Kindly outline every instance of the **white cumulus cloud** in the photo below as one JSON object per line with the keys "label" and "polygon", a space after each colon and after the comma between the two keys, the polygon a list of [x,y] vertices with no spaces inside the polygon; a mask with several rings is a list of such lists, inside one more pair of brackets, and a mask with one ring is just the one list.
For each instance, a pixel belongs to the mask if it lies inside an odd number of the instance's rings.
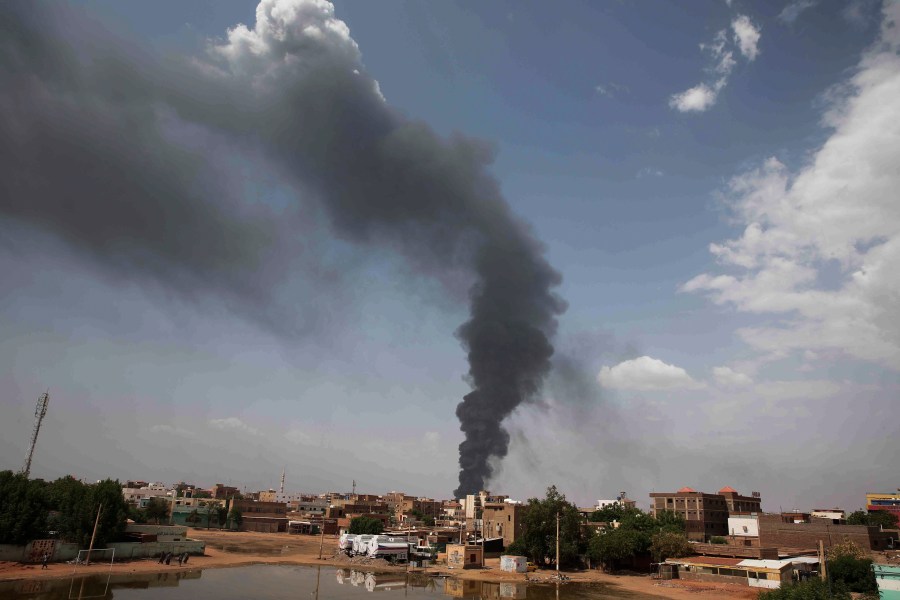
{"label": "white cumulus cloud", "polygon": [[753,381],[747,374],[736,371],[726,366],[722,366],[713,368],[713,375],[717,383],[722,386],[729,387],[736,387],[750,385]]}
{"label": "white cumulus cloud", "polygon": [[717,304],[732,306],[743,312],[775,316],[779,319],[737,330],[738,336],[765,355],[824,351],[828,356],[847,356],[900,370],[900,319],[896,318],[900,300],[900,180],[900,82],[900,33],[893,23],[900,22],[900,3],[885,3],[881,38],[865,56],[840,97],[832,99],[824,121],[834,131],[806,164],[793,172],[775,158],[732,179],[724,195],[744,229],[739,237],[709,246],[725,272],[700,274],[682,287],[684,291],[705,293]]}
{"label": "white cumulus cloud", "polygon": [[755,59],[759,52],[758,47],[758,43],[761,36],[760,29],[753,24],[747,15],[740,15],[733,20],[731,25],[735,40],[742,55],[746,58],[751,61]]}
{"label": "white cumulus cloud", "polygon": [[259,430],[248,425],[240,419],[236,417],[226,417],[228,418],[216,419],[211,419],[208,423],[211,428],[223,431],[241,432],[252,435],[258,435],[260,434]]}
{"label": "white cumulus cloud", "polygon": [[697,389],[704,387],[703,383],[695,381],[684,369],[648,356],[642,356],[637,358],[624,361],[612,367],[603,367],[598,375],[598,381],[605,387],[624,390],[651,391]]}
{"label": "white cumulus cloud", "polygon": [[758,42],[760,38],[760,30],[744,15],[739,15],[730,23],[734,38],[729,38],[726,29],[719,30],[710,43],[700,44],[700,49],[709,54],[711,62],[707,69],[710,79],[671,96],[669,100],[670,107],[681,112],[704,112],[714,105],[719,94],[726,85],[736,64],[734,47],[748,60],[752,61],[758,55]]}
{"label": "white cumulus cloud", "polygon": [[681,112],[701,112],[705,111],[715,103],[717,97],[718,91],[703,83],[682,92],[674,95],[670,98],[670,106]]}

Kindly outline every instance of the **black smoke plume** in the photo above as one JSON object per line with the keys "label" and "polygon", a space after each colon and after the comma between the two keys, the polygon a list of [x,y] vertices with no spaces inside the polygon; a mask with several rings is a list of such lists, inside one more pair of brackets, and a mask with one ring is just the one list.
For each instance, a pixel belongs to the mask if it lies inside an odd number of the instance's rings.
{"label": "black smoke plume", "polygon": [[[468,354],[471,391],[457,407],[462,432],[458,496],[480,490],[492,474],[489,459],[506,455],[509,438],[501,423],[519,404],[534,397],[550,367],[555,320],[565,306],[551,291],[561,281],[529,227],[514,216],[488,169],[493,153],[481,142],[458,135],[444,140],[425,125],[397,114],[382,97],[376,81],[366,74],[356,45],[330,5],[298,0],[262,0],[253,28],[239,26],[211,45],[205,57],[188,61],[163,60],[97,31],[79,31],[88,22],[53,5],[2,4],[0,75],[0,216],[48,230],[94,260],[139,278],[152,277],[176,288],[211,286],[237,297],[236,309],[256,320],[267,308],[264,287],[293,266],[279,249],[291,246],[291,213],[270,215],[245,201],[241,180],[228,168],[236,159],[276,173],[293,190],[296,204],[316,203],[327,215],[337,236],[359,243],[391,247],[407,256],[415,268],[442,281],[451,271],[470,274],[470,318],[456,332]],[[283,268],[271,268],[270,261],[284,262]]]}

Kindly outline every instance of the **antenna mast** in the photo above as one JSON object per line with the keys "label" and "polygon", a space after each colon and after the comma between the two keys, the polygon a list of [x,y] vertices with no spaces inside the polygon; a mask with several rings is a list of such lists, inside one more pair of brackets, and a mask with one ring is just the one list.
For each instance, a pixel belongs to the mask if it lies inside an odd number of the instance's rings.
{"label": "antenna mast", "polygon": [[44,417],[47,411],[49,400],[49,393],[45,392],[38,399],[35,410],[35,420],[28,454],[21,472],[28,478],[30,474],[30,470],[34,451],[39,431]]}
{"label": "antenna mast", "polygon": [[283,496],[284,493],[285,475],[285,468],[283,468],[280,481],[280,492]]}

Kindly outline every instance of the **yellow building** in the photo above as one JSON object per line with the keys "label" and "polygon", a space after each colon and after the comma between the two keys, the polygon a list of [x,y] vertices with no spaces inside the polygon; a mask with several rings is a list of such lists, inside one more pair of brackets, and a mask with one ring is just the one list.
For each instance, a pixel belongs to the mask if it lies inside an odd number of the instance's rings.
{"label": "yellow building", "polygon": [[895,515],[900,521],[900,488],[896,491],[887,493],[866,493],[866,507],[867,511],[871,511],[882,510],[887,511]]}

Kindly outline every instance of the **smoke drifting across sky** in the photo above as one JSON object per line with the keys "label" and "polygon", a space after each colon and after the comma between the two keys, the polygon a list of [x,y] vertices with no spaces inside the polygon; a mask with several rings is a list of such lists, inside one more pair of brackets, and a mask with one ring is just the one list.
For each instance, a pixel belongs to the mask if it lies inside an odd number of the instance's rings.
{"label": "smoke drifting across sky", "polygon": [[[4,4],[0,40],[0,215],[50,232],[116,274],[160,283],[189,297],[206,292],[224,295],[233,311],[270,328],[292,331],[271,308],[269,289],[301,261],[303,207],[314,206],[326,214],[336,234],[349,242],[393,248],[407,257],[415,268],[442,281],[461,272],[470,284],[470,318],[456,332],[469,356],[471,393],[456,407],[465,439],[461,445],[459,495],[481,489],[493,472],[488,459],[506,455],[510,439],[501,422],[519,405],[534,397],[550,367],[555,319],[566,306],[552,291],[561,281],[529,227],[514,216],[487,169],[493,154],[484,143],[458,135],[444,140],[424,124],[401,117],[386,103],[375,80],[365,73],[357,46],[330,3],[319,0],[263,0],[257,8],[255,25],[231,28],[224,40],[210,44],[207,55],[187,61],[160,60],[87,25],[61,7],[20,3]],[[291,202],[283,209],[253,201],[254,174],[235,166],[253,164],[290,190]]]}

